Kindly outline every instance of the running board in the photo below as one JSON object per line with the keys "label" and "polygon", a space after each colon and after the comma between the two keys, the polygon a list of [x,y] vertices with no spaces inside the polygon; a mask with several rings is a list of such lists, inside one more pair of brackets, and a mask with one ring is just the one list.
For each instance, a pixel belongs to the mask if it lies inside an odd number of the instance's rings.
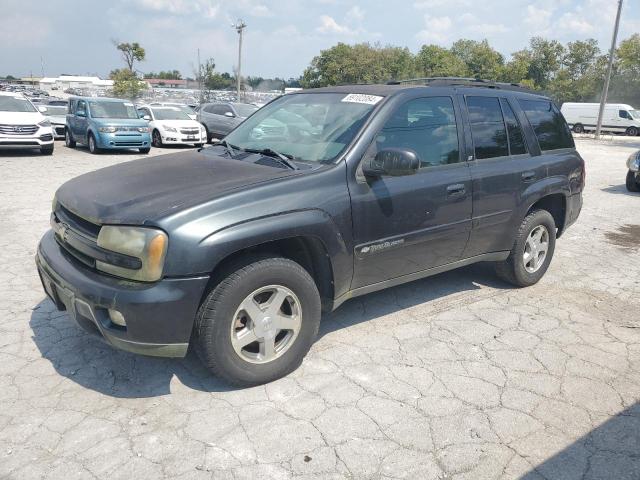
{"label": "running board", "polygon": [[350,299],[388,288],[424,278],[480,262],[491,261],[503,261],[507,259],[510,253],[509,251],[500,251],[474,256],[454,262],[409,274],[353,289],[334,300],[331,311],[337,309],[341,304]]}

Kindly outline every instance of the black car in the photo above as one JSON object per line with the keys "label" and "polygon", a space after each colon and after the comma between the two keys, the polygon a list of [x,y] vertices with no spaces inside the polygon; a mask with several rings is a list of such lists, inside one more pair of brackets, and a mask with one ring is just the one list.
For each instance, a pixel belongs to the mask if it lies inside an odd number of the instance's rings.
{"label": "black car", "polygon": [[640,150],[630,155],[627,161],[628,172],[626,178],[626,187],[628,191],[633,192],[640,192]]}
{"label": "black car", "polygon": [[568,125],[551,99],[510,85],[451,80],[427,81],[425,85],[339,86],[283,95],[252,115],[218,144],[204,149],[124,163],[82,175],[64,184],[56,193],[50,231],[41,239],[36,260],[44,288],[60,310],[65,310],[82,326],[115,347],[149,355],[183,357],[191,343],[206,366],[231,383],[243,385],[261,384],[285,375],[299,365],[315,339],[322,311],[331,311],[350,298],[478,262],[494,262],[499,277],[522,288],[538,282],[549,267],[558,238],[578,217],[582,204],[584,162],[576,150]]}

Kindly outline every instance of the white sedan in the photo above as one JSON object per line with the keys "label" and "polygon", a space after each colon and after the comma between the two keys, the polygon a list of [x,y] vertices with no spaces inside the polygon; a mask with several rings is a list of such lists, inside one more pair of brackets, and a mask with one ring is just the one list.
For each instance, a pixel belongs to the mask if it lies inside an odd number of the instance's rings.
{"label": "white sedan", "polygon": [[188,115],[179,109],[174,107],[165,107],[143,106],[138,108],[139,116],[149,121],[149,127],[152,138],[152,145],[155,147],[161,147],[165,145],[192,144],[200,147],[207,142],[207,136],[206,131],[200,123],[194,120],[190,119]]}

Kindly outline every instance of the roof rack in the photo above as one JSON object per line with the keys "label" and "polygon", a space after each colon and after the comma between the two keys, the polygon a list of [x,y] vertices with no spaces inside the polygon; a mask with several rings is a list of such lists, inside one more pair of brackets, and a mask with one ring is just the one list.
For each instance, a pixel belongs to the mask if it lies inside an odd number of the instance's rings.
{"label": "roof rack", "polygon": [[387,83],[389,85],[414,85],[437,86],[453,86],[480,87],[506,90],[523,91],[537,93],[527,87],[518,83],[495,82],[495,81],[477,78],[457,77],[426,77],[424,78],[418,78],[402,80],[394,80]]}

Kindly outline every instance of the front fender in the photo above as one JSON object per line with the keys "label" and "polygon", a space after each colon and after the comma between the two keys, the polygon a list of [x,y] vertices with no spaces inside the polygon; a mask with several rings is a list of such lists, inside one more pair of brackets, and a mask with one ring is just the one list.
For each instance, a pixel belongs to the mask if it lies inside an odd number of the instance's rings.
{"label": "front fender", "polygon": [[329,214],[319,209],[309,209],[262,217],[235,224],[212,233],[201,239],[195,248],[188,252],[190,270],[194,273],[211,273],[219,263],[230,255],[244,249],[279,240],[298,237],[310,237],[320,240],[324,247],[333,271],[335,295],[340,295],[349,288],[353,269],[352,259],[342,234]]}

